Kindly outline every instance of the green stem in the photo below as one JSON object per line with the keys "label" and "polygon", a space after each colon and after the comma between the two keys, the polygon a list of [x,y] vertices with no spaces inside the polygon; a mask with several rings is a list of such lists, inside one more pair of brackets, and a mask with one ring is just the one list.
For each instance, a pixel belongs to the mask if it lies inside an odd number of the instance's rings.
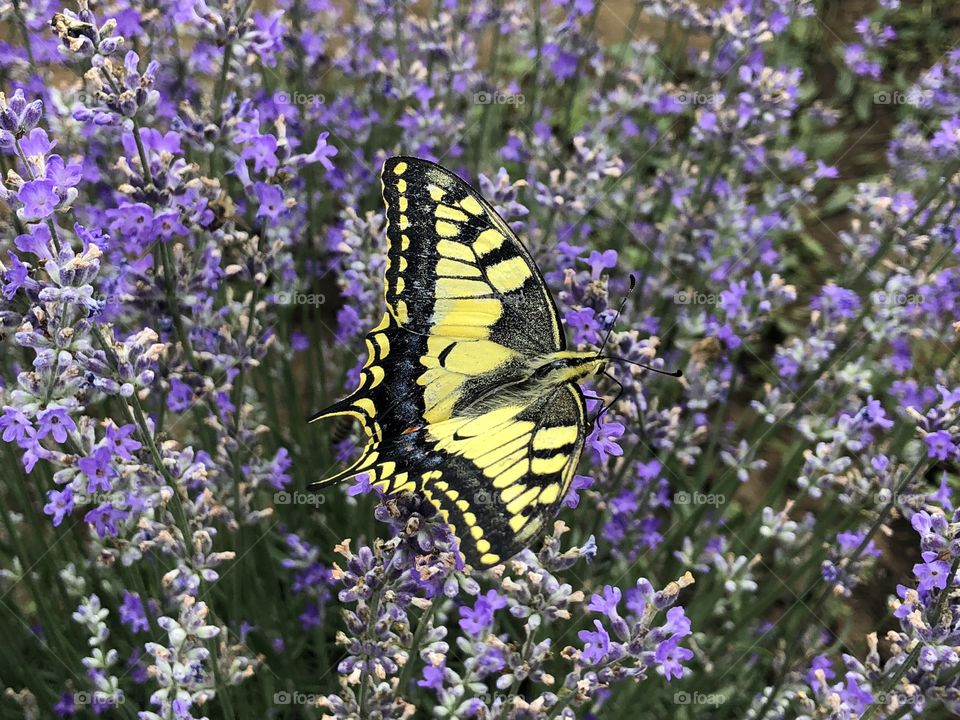
{"label": "green stem", "polygon": [[141,129],[139,123],[136,118],[133,118],[133,135],[143,170],[143,175],[145,183],[149,186],[153,185],[153,180],[141,134]]}
{"label": "green stem", "polygon": [[30,40],[30,33],[28,28],[20,6],[20,0],[13,0],[13,7],[23,39],[23,46],[26,51],[29,63],[32,69],[36,70],[36,64],[32,49],[32,44]]}
{"label": "green stem", "polygon": [[408,685],[410,681],[410,676],[417,657],[420,643],[429,626],[430,622],[435,611],[440,602],[440,599],[435,599],[421,616],[414,634],[406,662],[402,669],[397,688],[397,692],[404,697]]}

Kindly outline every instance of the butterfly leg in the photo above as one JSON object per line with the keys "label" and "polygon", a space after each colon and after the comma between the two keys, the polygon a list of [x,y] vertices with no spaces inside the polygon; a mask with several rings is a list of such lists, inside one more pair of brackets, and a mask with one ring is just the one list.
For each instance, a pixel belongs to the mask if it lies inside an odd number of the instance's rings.
{"label": "butterfly leg", "polygon": [[618,387],[617,393],[613,400],[609,403],[604,405],[598,413],[594,421],[599,424],[603,415],[618,401],[625,391],[624,385],[613,376],[608,373],[604,372],[603,375],[615,383]]}

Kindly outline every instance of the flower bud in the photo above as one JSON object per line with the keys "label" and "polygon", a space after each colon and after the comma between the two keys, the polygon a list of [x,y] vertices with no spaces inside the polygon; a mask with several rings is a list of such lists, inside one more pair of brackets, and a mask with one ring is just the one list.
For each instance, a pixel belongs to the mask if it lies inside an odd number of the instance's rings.
{"label": "flower bud", "polygon": [[27,132],[35,127],[41,119],[43,111],[43,105],[42,101],[38,99],[28,105],[21,117],[21,127],[23,132]]}

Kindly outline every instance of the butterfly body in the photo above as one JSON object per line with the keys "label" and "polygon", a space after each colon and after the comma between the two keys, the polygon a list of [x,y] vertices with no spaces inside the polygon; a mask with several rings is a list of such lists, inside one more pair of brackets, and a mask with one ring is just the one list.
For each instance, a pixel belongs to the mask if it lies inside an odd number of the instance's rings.
{"label": "butterfly body", "polygon": [[316,484],[322,486],[369,472],[371,482],[389,493],[416,491],[425,494],[458,537],[461,551],[469,563],[485,567],[507,559],[532,541],[556,513],[573,476],[585,439],[587,422],[583,397],[577,382],[603,369],[603,361],[594,353],[567,350],[555,304],[530,255],[503,220],[477,192],[450,171],[421,159],[401,157],[386,160],[381,176],[387,221],[386,313],[366,339],[368,357],[355,392],[312,418],[348,415],[361,421],[368,440],[361,457],[346,469]]}

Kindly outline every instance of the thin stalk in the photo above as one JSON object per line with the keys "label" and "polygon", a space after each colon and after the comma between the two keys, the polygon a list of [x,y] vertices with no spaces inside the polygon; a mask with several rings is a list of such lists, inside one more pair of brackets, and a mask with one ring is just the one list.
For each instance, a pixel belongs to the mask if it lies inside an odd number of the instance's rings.
{"label": "thin stalk", "polygon": [[439,599],[435,599],[427,609],[422,613],[415,630],[410,649],[408,653],[407,661],[401,672],[397,688],[398,693],[403,696],[410,681],[410,677],[418,652],[419,646],[436,609],[440,601]]}

